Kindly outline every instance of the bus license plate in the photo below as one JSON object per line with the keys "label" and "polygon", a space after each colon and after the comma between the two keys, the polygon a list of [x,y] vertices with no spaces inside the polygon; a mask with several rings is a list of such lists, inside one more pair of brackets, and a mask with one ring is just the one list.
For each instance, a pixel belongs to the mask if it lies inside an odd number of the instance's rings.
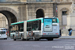
{"label": "bus license plate", "polygon": [[48,35],[52,35],[54,33],[48,33]]}

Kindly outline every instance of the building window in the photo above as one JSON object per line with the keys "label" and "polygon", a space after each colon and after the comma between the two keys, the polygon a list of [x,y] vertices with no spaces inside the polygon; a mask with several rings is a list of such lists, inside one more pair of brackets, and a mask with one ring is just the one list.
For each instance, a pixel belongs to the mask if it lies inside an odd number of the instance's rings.
{"label": "building window", "polygon": [[40,2],[42,0],[37,0],[35,1]]}
{"label": "building window", "polygon": [[62,15],[67,15],[67,11],[62,11]]}
{"label": "building window", "polygon": [[65,15],[62,16],[63,25],[67,25],[67,16]]}

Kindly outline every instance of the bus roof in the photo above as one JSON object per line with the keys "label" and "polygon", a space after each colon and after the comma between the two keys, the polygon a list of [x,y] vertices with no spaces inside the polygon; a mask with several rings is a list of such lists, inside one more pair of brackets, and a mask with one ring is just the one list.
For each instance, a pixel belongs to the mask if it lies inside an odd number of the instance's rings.
{"label": "bus roof", "polygon": [[20,21],[22,22],[17,22],[10,24],[12,25],[24,23],[24,21]]}
{"label": "bus roof", "polygon": [[[36,18],[38,19],[27,20],[27,22],[35,21],[44,19],[42,18]],[[44,21],[42,21],[42,22],[43,22]]]}
{"label": "bus roof", "polygon": [[[27,22],[29,22],[34,21],[41,20],[42,24],[43,22],[43,18],[39,18],[35,19],[27,20]],[[24,23],[24,21],[20,21],[22,22],[17,22],[10,24],[12,25]],[[56,18],[56,17],[55,16],[55,18]],[[57,17],[57,19],[58,19],[58,18]]]}

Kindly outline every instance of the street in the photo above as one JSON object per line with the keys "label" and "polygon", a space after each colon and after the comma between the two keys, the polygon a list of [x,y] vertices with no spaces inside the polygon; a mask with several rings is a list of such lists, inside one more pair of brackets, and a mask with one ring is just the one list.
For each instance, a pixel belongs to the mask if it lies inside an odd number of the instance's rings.
{"label": "street", "polygon": [[6,40],[0,39],[0,50],[75,50],[75,39],[55,39],[52,41],[47,41],[45,38],[43,41],[43,39],[39,41],[35,41],[31,40],[27,41],[20,41],[22,40],[12,41],[14,40],[9,38]]}

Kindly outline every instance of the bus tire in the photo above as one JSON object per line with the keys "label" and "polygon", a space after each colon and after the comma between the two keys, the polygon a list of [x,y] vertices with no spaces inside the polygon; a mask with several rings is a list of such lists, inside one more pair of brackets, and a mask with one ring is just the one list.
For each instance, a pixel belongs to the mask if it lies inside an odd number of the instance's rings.
{"label": "bus tire", "polygon": [[53,41],[53,38],[49,38],[46,40],[50,41]]}
{"label": "bus tire", "polygon": [[13,36],[13,40],[16,41],[14,34]]}
{"label": "bus tire", "polygon": [[16,39],[13,40],[16,41]]}
{"label": "bus tire", "polygon": [[4,38],[4,40],[7,40],[7,38]]}

